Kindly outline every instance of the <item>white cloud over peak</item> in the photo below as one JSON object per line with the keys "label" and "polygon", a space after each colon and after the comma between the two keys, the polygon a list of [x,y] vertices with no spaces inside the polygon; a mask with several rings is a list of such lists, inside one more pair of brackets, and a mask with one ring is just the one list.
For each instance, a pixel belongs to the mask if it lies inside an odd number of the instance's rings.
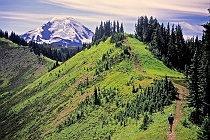
{"label": "white cloud over peak", "polygon": [[[89,11],[93,12],[98,13],[114,14],[122,16],[138,16],[139,14],[144,15],[152,15],[158,17],[160,16],[165,18],[177,13],[169,12],[171,11],[178,11],[182,13],[188,13],[186,12],[193,13],[199,15],[207,15],[207,11],[206,10],[208,6],[208,0],[176,0],[172,1],[164,0],[157,0],[159,1],[153,0],[105,0],[107,1],[101,0],[84,0],[80,1],[70,0],[46,0],[42,2],[44,2],[49,4],[53,4],[59,6],[80,10]],[[160,12],[164,10],[164,11],[169,11],[167,12]]]}
{"label": "white cloud over peak", "polygon": [[192,38],[194,36],[199,36],[201,38],[204,28],[200,25],[197,25],[196,23],[196,25],[188,23],[183,21],[184,22],[173,22],[172,24],[178,25],[176,24],[178,24],[182,27],[184,36],[185,39],[190,38]]}

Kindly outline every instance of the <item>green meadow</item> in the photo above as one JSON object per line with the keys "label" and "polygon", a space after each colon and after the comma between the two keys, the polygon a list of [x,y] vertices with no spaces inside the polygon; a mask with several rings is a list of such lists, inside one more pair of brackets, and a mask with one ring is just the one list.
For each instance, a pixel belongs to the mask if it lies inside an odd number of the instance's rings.
{"label": "green meadow", "polygon": [[[6,117],[1,128],[3,133],[7,132],[6,139],[88,139],[130,139],[161,140],[167,139],[166,134],[168,130],[167,118],[170,112],[174,112],[175,108],[175,101],[170,105],[165,107],[162,112],[158,111],[148,115],[153,121],[146,130],[141,130],[140,127],[143,122],[144,114],[140,114],[138,119],[128,118],[123,125],[115,119],[115,115],[124,109],[123,107],[134,99],[146,89],[146,87],[153,85],[155,79],[164,79],[166,75],[172,80],[184,80],[184,75],[165,66],[162,62],[155,58],[147,48],[147,46],[135,38],[127,37],[128,42],[122,45],[130,47],[130,56],[122,56],[123,49],[115,46],[115,44],[110,43],[110,37],[105,41],[93,46],[89,49],[83,50],[56,68],[48,72],[46,68],[45,72],[36,77],[36,80],[30,82],[20,90],[17,90],[10,98],[6,98],[1,105],[1,116]],[[100,91],[108,91],[101,96],[101,105],[94,106],[90,103],[85,107],[78,109],[83,105],[79,104],[88,98],[92,98],[95,88],[100,88]],[[177,139],[182,137],[193,133],[196,128],[192,125],[192,130],[185,127],[180,123],[175,130],[177,133]],[[45,67],[49,67],[55,62],[45,58],[41,58],[48,62]],[[72,117],[75,121],[70,125],[67,124]],[[140,89],[135,93],[132,92],[133,87]],[[110,98],[109,92],[117,93]],[[102,60],[104,55],[106,61]],[[1,94],[1,96],[6,93]]]}

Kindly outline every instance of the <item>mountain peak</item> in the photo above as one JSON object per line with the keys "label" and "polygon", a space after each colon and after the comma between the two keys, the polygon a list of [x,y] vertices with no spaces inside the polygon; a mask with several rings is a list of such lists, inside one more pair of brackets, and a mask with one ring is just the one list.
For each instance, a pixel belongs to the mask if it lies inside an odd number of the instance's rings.
{"label": "mountain peak", "polygon": [[71,17],[55,17],[48,22],[44,24],[40,27],[34,30],[29,31],[21,36],[23,38],[27,41],[31,41],[31,40],[41,44],[44,43],[55,45],[64,46],[82,46],[82,43],[90,43],[92,40],[93,32],[79,22],[75,19]]}

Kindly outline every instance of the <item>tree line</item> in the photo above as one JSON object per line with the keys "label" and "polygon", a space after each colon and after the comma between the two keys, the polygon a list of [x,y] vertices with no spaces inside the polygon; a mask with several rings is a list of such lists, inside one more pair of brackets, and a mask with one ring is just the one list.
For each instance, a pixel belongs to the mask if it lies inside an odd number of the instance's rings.
{"label": "tree line", "polygon": [[109,20],[105,22],[100,21],[102,22],[101,23],[99,27],[97,26],[95,30],[95,33],[92,39],[92,44],[96,44],[96,45],[100,43],[100,41],[104,41],[109,37],[115,34],[122,33],[124,33],[124,30],[123,23],[120,24],[119,21],[113,21],[113,23]]}
{"label": "tree line", "polygon": [[18,44],[18,45],[27,46],[28,44],[24,39],[19,37],[19,35],[18,35],[14,32],[12,31],[10,35],[9,35],[8,31],[4,31],[0,29],[0,38],[3,38],[11,40],[12,42]]}
{"label": "tree line", "polygon": [[[210,58],[210,22],[208,22],[202,26],[205,28],[203,36],[201,40],[198,39],[198,36],[185,40],[184,39],[181,26],[179,25],[171,25],[168,23],[166,27],[162,24],[160,24],[156,18],[150,17],[148,20],[147,16],[139,17],[135,26],[135,34],[136,38],[145,43],[148,44],[150,50],[156,58],[160,59],[166,65],[170,68],[178,70],[184,73],[186,76],[189,84],[190,94],[188,97],[189,105],[193,110],[189,119],[195,124],[197,124],[201,129],[198,134],[199,139],[210,139],[210,123],[210,114],[209,116],[210,108],[210,84],[210,66],[209,62]],[[102,21],[100,26],[96,28],[95,35],[93,39],[93,43],[97,44],[101,41],[105,40],[107,37],[112,36],[111,39],[120,38],[119,41],[111,41],[111,43],[116,43],[116,46],[122,46],[123,40],[120,36],[120,34],[115,34],[116,26],[110,26],[117,24],[113,24],[109,21],[103,24]],[[135,89],[133,85],[132,93],[138,92],[138,89]],[[108,59],[104,54],[103,60]],[[108,65],[103,67],[108,69]],[[149,110],[153,110],[150,107]],[[145,116],[146,119],[149,116]],[[104,29],[106,25],[106,30]]]}
{"label": "tree line", "polygon": [[189,84],[190,93],[188,97],[189,106],[192,110],[189,120],[200,127],[200,131],[198,133],[198,138],[206,140],[210,138],[210,102],[210,55],[210,21],[203,25],[204,29],[203,35],[201,40],[198,39],[198,36],[190,38],[191,39],[184,40],[181,25],[172,25],[172,26],[168,23],[166,27],[158,22],[156,18],[150,17],[150,20],[146,17],[140,16],[135,26],[135,34],[138,39],[148,44],[149,45],[149,49],[154,55],[156,57],[162,61],[169,67],[173,69],[177,69],[185,74]]}
{"label": "tree line", "polygon": [[172,27],[169,22],[165,28],[164,23],[160,24],[157,19],[152,17],[152,15],[148,20],[148,16],[142,16],[140,17],[139,17],[136,24],[135,25],[135,32],[136,38],[137,38],[141,41],[146,43],[149,45],[149,49],[153,54],[155,57],[162,61],[163,61],[164,64],[173,69],[176,69],[182,72],[185,70],[185,65],[189,65],[191,63],[191,59],[194,52],[194,48],[191,47],[193,46],[189,46],[194,40],[190,39],[185,42],[183,35],[181,26],[180,25],[176,25],[176,27],[173,23]]}
{"label": "tree line", "polygon": [[85,43],[83,43],[82,47],[75,47],[67,48],[59,47],[59,48],[55,46],[53,47],[49,44],[39,44],[33,41],[29,41],[28,43],[22,38],[14,32],[12,31],[10,35],[9,35],[8,31],[4,31],[0,29],[0,38],[3,38],[11,40],[12,42],[17,44],[20,45],[25,46],[29,46],[30,50],[36,54],[36,55],[40,55],[41,54],[51,59],[58,61],[63,62],[67,60],[73,56],[77,53],[87,48],[88,50],[91,46],[91,44]]}
{"label": "tree line", "polygon": [[208,22],[203,25],[204,29],[204,33],[200,42],[199,41],[195,41],[193,45],[194,45],[195,49],[194,55],[193,55],[191,63],[188,67],[186,71],[186,76],[188,80],[189,86],[190,94],[188,97],[189,105],[193,110],[191,113],[189,120],[200,127],[200,131],[198,133],[198,138],[203,140],[207,140],[210,139],[210,22]]}
{"label": "tree line", "polygon": [[41,54],[51,59],[56,60],[62,62],[66,61],[67,60],[73,56],[77,53],[81,51],[83,49],[80,47],[76,47],[66,48],[62,47],[56,48],[58,47],[52,47],[51,45],[43,44],[39,44],[32,41],[29,41],[29,46],[30,50],[36,54],[36,55],[40,55]]}

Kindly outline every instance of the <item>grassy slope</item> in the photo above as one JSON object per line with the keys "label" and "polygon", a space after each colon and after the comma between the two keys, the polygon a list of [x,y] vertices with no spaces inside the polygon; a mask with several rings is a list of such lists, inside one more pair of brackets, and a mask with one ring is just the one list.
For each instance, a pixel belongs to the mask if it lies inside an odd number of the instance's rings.
{"label": "grassy slope", "polygon": [[148,74],[162,76],[166,76],[166,75],[170,77],[183,78],[183,74],[182,76],[179,72],[176,72],[168,68],[160,61],[155,58],[154,57],[151,53],[151,52],[144,48],[146,47],[141,41],[141,43],[137,40],[134,38],[130,38],[129,40],[129,44],[130,43],[134,53],[137,54],[138,57],[142,66],[143,71],[144,71]]}
{"label": "grassy slope", "polygon": [[[9,127],[5,129],[10,129],[8,124],[5,125],[3,120],[6,118],[6,115],[8,111],[13,105],[13,100],[15,96],[16,98],[16,93],[26,86],[27,85],[31,83],[37,79],[42,75],[48,71],[48,68],[52,67],[54,65],[55,61],[50,61],[44,57],[38,56],[37,56],[31,52],[27,46],[19,46],[16,44],[11,42],[11,41],[4,38],[0,38],[0,105],[1,111],[0,110],[1,122],[0,124],[1,126],[0,137],[1,135],[3,130],[2,129],[6,127]],[[20,100],[23,97],[17,96]],[[10,117],[10,119],[15,119],[11,117]]]}
{"label": "grassy slope", "polygon": [[[109,88],[110,87],[117,87],[122,90],[121,91],[122,94],[126,94],[131,93],[131,87],[128,87],[124,84],[132,78],[130,77],[134,77],[136,84],[139,83],[142,85],[144,82],[144,85],[149,85],[151,81],[152,83],[152,78],[150,78],[155,76],[151,74],[152,73],[143,74],[145,73],[139,73],[135,68],[134,63],[128,64],[128,62],[127,61],[123,61],[118,65],[112,68],[105,77],[103,81],[100,82],[100,86],[103,87]],[[133,128],[132,119],[131,122],[130,128],[126,129],[117,125],[109,125],[109,127],[102,129],[100,126],[100,122],[96,122],[95,117],[91,117],[86,119],[83,123],[74,125],[68,128],[67,128],[60,133],[59,134],[57,133],[53,135],[53,136],[48,139],[50,139],[53,137],[57,137],[63,138],[70,133],[72,134],[70,135],[76,135],[81,137],[85,139],[98,138],[94,133],[96,132],[100,134],[97,135],[105,135],[111,131],[115,131],[119,134],[124,133],[120,131],[128,131]],[[147,62],[152,62],[148,60],[154,60],[160,63],[156,64],[156,65],[160,67],[159,70],[155,69],[157,72],[157,76],[159,73],[161,77],[162,76],[166,74],[171,76],[174,77],[182,77],[182,75],[169,69],[157,60],[152,57],[148,50],[146,50],[144,45],[139,43],[138,41],[130,38],[129,40],[130,40],[131,47],[133,51],[137,54],[139,54],[135,52],[138,48],[139,49],[141,50],[141,54],[145,56],[148,55],[148,57],[143,57],[145,58],[139,59],[145,61],[144,65],[146,65],[144,68],[149,65]],[[99,51],[101,51],[100,47],[107,48],[108,51],[110,45],[107,43],[103,43],[103,46],[94,47],[91,49],[99,49]],[[135,124],[136,134],[140,133],[138,132],[139,125],[136,126],[136,122]],[[104,52],[97,52],[98,56],[99,54],[101,57]],[[90,130],[94,129],[92,130],[94,131],[84,131],[88,128],[85,126],[88,126]],[[106,113],[102,108],[102,110],[98,112],[104,112],[101,114],[106,114]],[[97,116],[97,112],[93,112],[95,113],[92,113],[93,116]],[[144,77],[144,76],[149,78],[142,78],[144,79],[142,80],[141,80],[142,75]],[[168,128],[166,124],[163,125],[165,126],[164,130]],[[165,133],[163,134],[162,132],[162,137],[165,137]],[[89,50],[87,51],[91,52],[94,50]],[[95,125],[91,125],[94,121]],[[82,132],[83,137],[80,133],[77,132]],[[131,133],[130,136],[133,136],[133,133]],[[154,72],[154,68],[150,68],[153,70]],[[148,74],[151,75],[148,77],[148,75]],[[166,73],[162,72],[166,71]],[[138,136],[136,136],[137,138],[138,140]],[[137,44],[134,43],[138,42]],[[106,116],[109,117],[109,115]],[[161,115],[158,116],[161,117]],[[155,124],[156,125],[160,123]],[[144,134],[147,135],[147,133]],[[128,96],[124,97],[125,98]]]}
{"label": "grassy slope", "polygon": [[9,40],[4,38],[0,38],[0,46],[7,45],[5,46],[14,47],[18,47],[18,45]]}
{"label": "grassy slope", "polygon": [[8,92],[20,89],[20,87],[24,87],[27,83],[39,76],[40,76],[40,74],[44,72],[46,73],[48,68],[48,67],[52,67],[52,66],[55,62],[50,61],[44,57],[40,57],[30,52],[29,48],[27,46],[25,47],[21,46],[21,47],[16,44],[13,43],[9,40],[4,39],[6,38],[0,38],[0,70],[1,68],[0,75],[0,91],[1,93]]}
{"label": "grassy slope", "polygon": [[[109,118],[113,117],[112,115],[117,109],[114,104],[108,104],[94,111],[81,122],[67,127],[59,133],[56,133],[56,122],[66,118],[77,106],[78,103],[88,95],[93,92],[94,86],[99,86],[107,89],[115,87],[120,90],[122,103],[123,101],[132,99],[134,97],[131,93],[132,86],[127,86],[126,83],[131,81],[136,85],[141,84],[142,88],[150,85],[154,78],[160,78],[163,76],[167,75],[174,78],[183,78],[183,75],[170,69],[163,65],[163,63],[154,58],[149,51],[144,48],[147,47],[134,38],[129,38],[129,43],[131,47],[131,51],[138,56],[144,72],[139,72],[136,68],[136,61],[127,59],[114,66],[109,70],[102,73],[101,76],[93,76],[98,62],[102,57],[102,55],[112,50],[111,55],[118,55],[123,51],[118,48],[114,48],[114,44],[109,44],[109,39],[105,42],[100,43],[98,46],[94,46],[90,49],[81,52],[54,70],[44,75],[31,84],[24,88],[5,102],[3,110],[6,112],[4,131],[9,131],[10,132],[5,138],[25,138],[34,139],[39,137],[47,131],[51,133],[45,135],[45,139],[68,138],[91,139],[106,138],[111,133],[114,138],[120,138],[126,134],[127,136],[122,138],[128,138],[139,139],[137,138],[147,139],[147,135],[152,134],[153,138],[159,139],[157,138],[165,139],[165,135],[167,130],[167,125],[164,119],[174,106],[165,109],[165,115],[158,114],[154,116],[154,122],[148,130],[143,132],[139,131],[138,129],[142,119],[136,124],[131,118],[129,125],[124,128],[112,120],[106,126],[102,128],[99,118],[103,116]],[[75,88],[82,82],[88,77],[91,82],[90,86],[84,89],[84,93],[81,97],[81,93]],[[158,128],[162,128],[157,131],[155,130]]]}

